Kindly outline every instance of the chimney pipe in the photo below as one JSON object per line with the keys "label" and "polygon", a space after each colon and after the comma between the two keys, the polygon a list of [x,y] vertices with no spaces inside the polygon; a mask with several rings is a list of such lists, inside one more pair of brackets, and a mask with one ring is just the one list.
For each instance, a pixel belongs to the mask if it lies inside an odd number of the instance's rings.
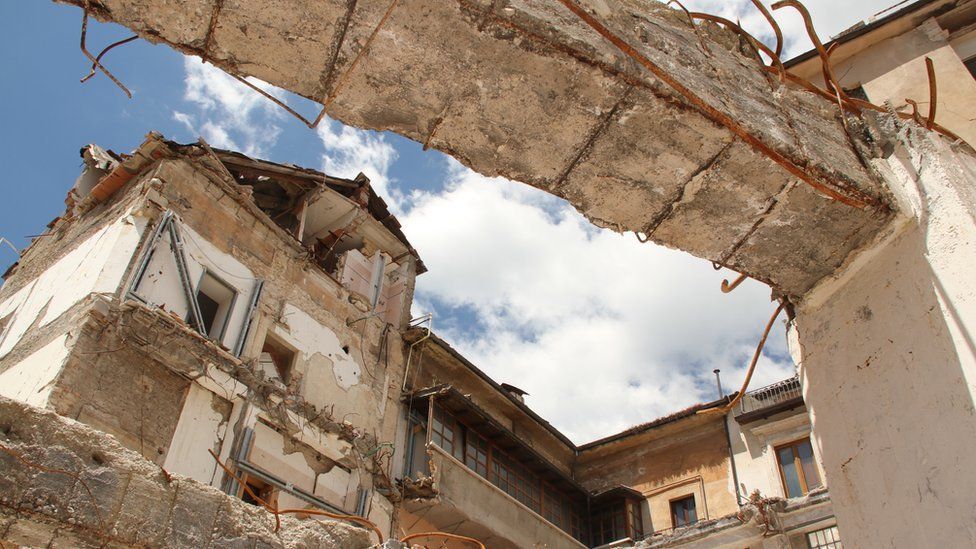
{"label": "chimney pipe", "polygon": [[718,392],[719,398],[723,398],[724,394],[721,382],[720,373],[720,369],[714,369],[713,372],[715,374]]}

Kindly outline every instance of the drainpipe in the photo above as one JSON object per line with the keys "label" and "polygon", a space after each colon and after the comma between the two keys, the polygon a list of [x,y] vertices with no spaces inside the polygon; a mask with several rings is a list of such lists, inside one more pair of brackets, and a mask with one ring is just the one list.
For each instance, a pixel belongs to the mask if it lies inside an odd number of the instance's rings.
{"label": "drainpipe", "polygon": [[723,426],[725,431],[729,456],[735,491],[737,505],[741,507],[742,503],[742,496],[740,492],[740,488],[735,461],[732,446],[730,430],[728,424],[729,414],[726,414],[723,418]]}

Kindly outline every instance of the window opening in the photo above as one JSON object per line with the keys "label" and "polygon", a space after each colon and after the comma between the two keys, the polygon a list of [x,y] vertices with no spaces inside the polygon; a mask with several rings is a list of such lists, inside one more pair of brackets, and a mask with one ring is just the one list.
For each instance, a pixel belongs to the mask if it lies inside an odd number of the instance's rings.
{"label": "window opening", "polygon": [[291,378],[291,373],[296,357],[296,352],[290,348],[270,331],[266,334],[259,361],[260,366],[265,375],[270,378],[277,377],[283,384],[288,384]]}
{"label": "window opening", "polygon": [[197,287],[196,298],[201,315],[201,319],[205,333],[210,338],[218,341],[222,340],[229,317],[237,294],[233,288],[208,271],[205,271]]}
{"label": "window opening", "polygon": [[276,503],[277,495],[277,490],[269,483],[253,475],[245,473],[244,478],[245,483],[250,490],[249,491],[241,487],[239,495],[240,499],[249,504],[261,507],[263,505],[253,497],[250,492],[259,497],[273,507]]}
{"label": "window opening", "polygon": [[807,541],[809,549],[843,549],[837,526],[833,526],[823,529],[807,533]]}
{"label": "window opening", "polygon": [[670,501],[673,528],[677,528],[690,525],[697,522],[697,514],[694,494]]}
{"label": "window opening", "polygon": [[976,78],[976,56],[964,61],[964,64],[974,78]]}
{"label": "window opening", "polygon": [[602,545],[629,538],[627,525],[626,500],[618,500],[601,506],[593,510],[591,517],[591,529],[594,545]]}
{"label": "window opening", "polygon": [[813,454],[809,437],[801,440],[777,447],[776,453],[782,481],[788,498],[800,497],[821,486],[821,482]]}

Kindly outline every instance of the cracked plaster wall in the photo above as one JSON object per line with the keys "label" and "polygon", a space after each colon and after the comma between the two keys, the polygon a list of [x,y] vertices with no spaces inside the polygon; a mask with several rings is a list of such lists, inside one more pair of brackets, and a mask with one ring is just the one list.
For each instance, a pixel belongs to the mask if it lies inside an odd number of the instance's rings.
{"label": "cracked plaster wall", "polygon": [[976,494],[971,487],[971,457],[976,451],[976,348],[972,332],[976,322],[976,288],[971,267],[976,264],[976,159],[954,153],[942,142],[904,125],[894,153],[886,160],[887,180],[900,183],[899,197],[907,214],[896,231],[805,298],[797,307],[797,338],[793,346],[824,467],[845,547],[960,547],[976,545]]}

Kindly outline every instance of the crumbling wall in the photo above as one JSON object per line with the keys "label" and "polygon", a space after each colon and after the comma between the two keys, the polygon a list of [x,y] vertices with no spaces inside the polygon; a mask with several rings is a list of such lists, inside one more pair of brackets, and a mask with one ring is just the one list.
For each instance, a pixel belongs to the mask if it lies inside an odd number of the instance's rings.
{"label": "crumbling wall", "polygon": [[366,530],[332,520],[314,521],[282,517],[280,529],[276,530],[273,515],[190,479],[166,473],[104,433],[59,415],[0,397],[0,541],[27,546],[103,547],[107,544],[118,547],[276,547],[283,548],[316,547],[346,549],[369,547],[373,541]]}
{"label": "crumbling wall", "polygon": [[[79,421],[114,436],[126,446],[138,452],[146,459],[162,465],[178,422],[190,382],[143,352],[138,346],[130,343],[109,318],[96,311],[75,329],[71,352],[52,390],[49,407],[60,414]],[[145,338],[158,338],[157,345],[173,345],[160,334],[146,333]]]}

